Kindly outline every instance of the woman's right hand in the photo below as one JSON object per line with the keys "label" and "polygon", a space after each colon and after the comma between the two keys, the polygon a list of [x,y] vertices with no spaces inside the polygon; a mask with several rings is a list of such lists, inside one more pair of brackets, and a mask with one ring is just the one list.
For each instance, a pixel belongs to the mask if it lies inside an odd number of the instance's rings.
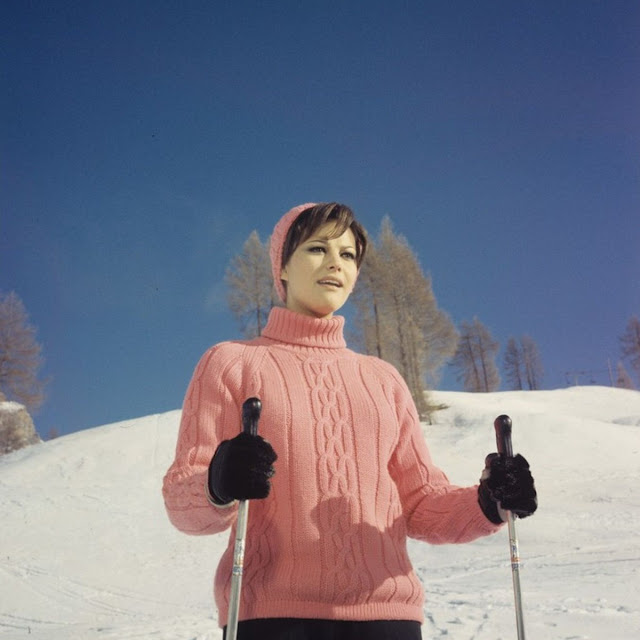
{"label": "woman's right hand", "polygon": [[270,478],[275,474],[274,464],[277,459],[277,455],[271,445],[260,436],[242,432],[231,440],[224,440],[218,447],[209,465],[208,478],[208,490],[214,504],[222,506],[237,500],[258,499],[263,499],[268,496],[271,488]]}

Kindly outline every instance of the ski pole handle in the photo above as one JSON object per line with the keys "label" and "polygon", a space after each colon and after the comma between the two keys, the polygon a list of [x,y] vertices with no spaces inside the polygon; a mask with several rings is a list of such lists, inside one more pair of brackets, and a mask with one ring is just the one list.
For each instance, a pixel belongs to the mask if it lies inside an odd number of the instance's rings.
{"label": "ski pole handle", "polygon": [[512,457],[513,453],[511,436],[512,428],[512,419],[507,415],[504,414],[497,417],[494,422],[494,426],[496,434],[496,440],[498,453],[503,454],[508,457]]}
{"label": "ski pole handle", "polygon": [[262,406],[260,399],[256,397],[251,397],[244,402],[242,408],[242,428],[245,433],[256,436],[258,432],[258,427],[259,419],[261,414]]}

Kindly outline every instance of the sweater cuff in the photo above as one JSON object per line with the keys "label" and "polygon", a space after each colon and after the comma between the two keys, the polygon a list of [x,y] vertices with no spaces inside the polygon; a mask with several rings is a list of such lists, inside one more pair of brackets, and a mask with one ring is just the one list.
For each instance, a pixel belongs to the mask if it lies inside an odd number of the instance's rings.
{"label": "sweater cuff", "polygon": [[232,507],[237,503],[237,499],[227,503],[221,503],[217,502],[215,498],[213,497],[211,493],[208,485],[208,481],[206,481],[204,487],[205,494],[207,499],[210,504],[219,509],[227,509]]}

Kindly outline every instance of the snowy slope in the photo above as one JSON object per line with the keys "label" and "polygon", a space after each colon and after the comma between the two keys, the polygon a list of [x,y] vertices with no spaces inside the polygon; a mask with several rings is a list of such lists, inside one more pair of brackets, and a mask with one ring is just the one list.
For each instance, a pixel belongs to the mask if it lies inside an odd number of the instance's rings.
{"label": "snowy slope", "polygon": [[[211,592],[213,572],[227,535],[192,538],[172,529],[165,516],[160,490],[161,480],[172,459],[179,418],[179,410],[83,431],[0,458],[0,639],[68,640],[129,639],[213,640],[219,638]],[[435,460],[458,485],[476,483],[486,453],[496,448],[492,422],[501,412],[512,416],[514,447],[530,460],[537,483],[541,507],[535,517],[517,523],[523,566],[521,573],[527,637],[538,640],[629,639],[640,637],[640,500],[637,489],[640,472],[640,393],[594,386],[553,391],[476,394],[437,392],[434,399],[449,405],[425,431]],[[411,555],[427,591],[423,637],[427,640],[444,636],[458,640],[515,639],[515,627],[507,531],[468,545],[436,547],[410,542]]]}

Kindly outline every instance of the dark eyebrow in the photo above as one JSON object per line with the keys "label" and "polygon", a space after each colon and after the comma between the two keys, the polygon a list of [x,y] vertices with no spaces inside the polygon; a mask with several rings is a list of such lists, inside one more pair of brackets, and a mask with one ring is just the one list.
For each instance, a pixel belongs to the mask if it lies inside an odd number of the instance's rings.
{"label": "dark eyebrow", "polygon": [[[334,239],[327,236],[319,236],[317,237],[312,237],[305,241],[306,242],[320,242],[324,244],[328,244],[328,240],[332,239]],[[343,249],[347,249],[347,248],[356,250],[354,246],[350,244],[349,244],[342,247]]]}

